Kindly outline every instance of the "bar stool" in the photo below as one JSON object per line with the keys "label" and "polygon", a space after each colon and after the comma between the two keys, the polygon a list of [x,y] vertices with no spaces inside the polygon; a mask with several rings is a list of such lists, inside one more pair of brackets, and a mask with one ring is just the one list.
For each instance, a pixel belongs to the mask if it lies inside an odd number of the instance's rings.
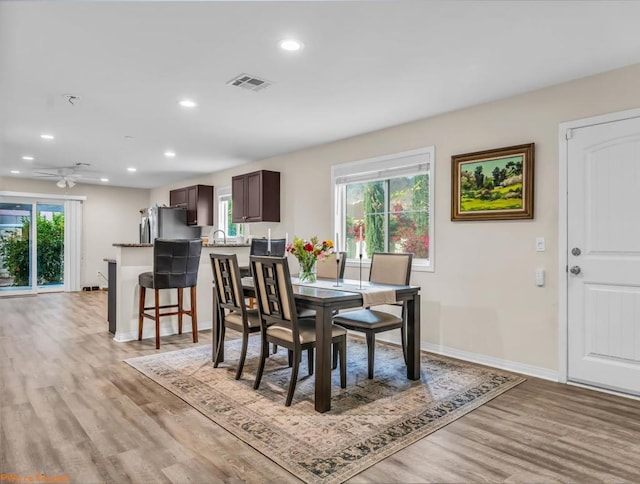
{"label": "bar stool", "polygon": [[[156,340],[156,349],[160,348],[160,317],[178,315],[178,333],[182,335],[182,322],[184,314],[190,315],[192,322],[193,342],[198,343],[197,325],[196,294],[197,277],[202,246],[201,239],[170,240],[166,239],[156,239],[154,243],[154,272],[146,272],[139,275],[140,294],[139,305],[139,323],[138,340],[142,340],[143,324],[143,318],[148,318],[155,321]],[[159,306],[159,289],[177,289],[178,304]],[[190,288],[191,306],[188,311],[183,308],[183,288]],[[154,306],[145,307],[146,288],[155,290]],[[165,312],[160,313],[160,309],[177,308],[177,311]],[[151,309],[155,310],[153,314],[146,313]]]}

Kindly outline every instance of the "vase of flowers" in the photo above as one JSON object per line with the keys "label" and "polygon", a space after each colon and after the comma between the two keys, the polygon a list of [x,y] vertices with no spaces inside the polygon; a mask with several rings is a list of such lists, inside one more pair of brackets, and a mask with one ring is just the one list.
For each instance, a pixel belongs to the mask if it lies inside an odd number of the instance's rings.
{"label": "vase of flowers", "polygon": [[317,262],[331,256],[334,251],[334,243],[330,240],[326,240],[320,241],[317,236],[313,236],[308,241],[295,236],[293,240],[285,249],[297,258],[300,266],[299,277],[300,282],[315,282],[317,278],[316,271],[316,266]]}

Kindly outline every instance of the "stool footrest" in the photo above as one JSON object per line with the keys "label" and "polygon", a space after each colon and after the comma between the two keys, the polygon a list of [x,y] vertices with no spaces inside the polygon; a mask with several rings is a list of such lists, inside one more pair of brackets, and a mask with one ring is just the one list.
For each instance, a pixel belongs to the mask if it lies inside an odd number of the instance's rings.
{"label": "stool footrest", "polygon": [[[167,316],[179,315],[181,313],[179,312],[170,312],[166,313],[162,313],[159,315],[160,317]],[[150,319],[155,320],[155,315],[149,314],[143,311],[142,316]],[[187,315],[192,316],[192,311],[188,310],[184,310],[186,311],[182,311],[182,314],[186,314]]]}
{"label": "stool footrest", "polygon": [[[175,305],[166,305],[158,306],[158,309],[174,308],[178,308],[180,306],[177,304],[173,304]],[[144,307],[144,310],[148,310],[151,309],[155,310],[155,306],[150,306],[148,307]]]}

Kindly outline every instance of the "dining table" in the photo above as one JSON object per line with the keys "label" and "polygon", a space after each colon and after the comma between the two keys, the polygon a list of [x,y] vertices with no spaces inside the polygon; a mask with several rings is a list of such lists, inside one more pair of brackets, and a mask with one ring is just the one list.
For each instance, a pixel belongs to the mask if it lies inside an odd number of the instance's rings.
{"label": "dining table", "polygon": [[[297,277],[292,277],[292,284],[297,310],[310,309],[315,311],[316,346],[315,357],[315,411],[322,413],[331,410],[331,382],[332,360],[331,356],[332,336],[332,319],[336,311],[362,307],[367,292],[391,290],[395,291],[396,301],[406,303],[405,319],[407,379],[412,380],[420,380],[420,287],[413,285],[391,285],[344,279],[340,280],[318,279],[314,282],[301,283]],[[221,332],[219,327],[221,319],[218,307],[214,303],[212,344],[215,356]],[[242,277],[242,284],[244,295],[249,298],[256,295],[252,277]],[[223,350],[219,357],[219,362],[225,359]]]}

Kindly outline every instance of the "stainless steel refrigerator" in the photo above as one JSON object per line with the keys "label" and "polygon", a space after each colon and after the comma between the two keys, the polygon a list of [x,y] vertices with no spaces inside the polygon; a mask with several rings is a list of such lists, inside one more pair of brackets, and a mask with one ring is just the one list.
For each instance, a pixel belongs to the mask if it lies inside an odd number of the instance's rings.
{"label": "stainless steel refrigerator", "polygon": [[189,239],[200,238],[201,232],[200,227],[192,227],[187,225],[187,216],[186,209],[182,208],[164,207],[152,207],[150,208],[141,210],[140,235],[140,243],[153,243],[156,238],[169,239]]}

